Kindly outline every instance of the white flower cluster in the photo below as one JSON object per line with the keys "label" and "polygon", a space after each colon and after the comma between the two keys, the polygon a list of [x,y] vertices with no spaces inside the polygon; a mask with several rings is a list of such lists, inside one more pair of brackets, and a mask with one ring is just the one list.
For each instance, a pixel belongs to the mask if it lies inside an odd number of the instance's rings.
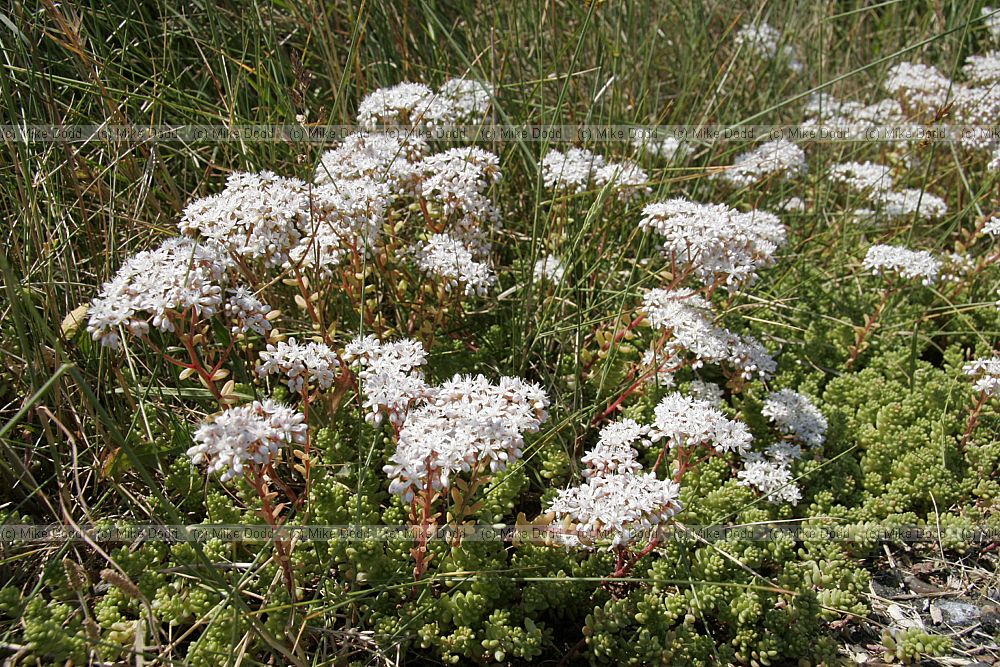
{"label": "white flower cluster", "polygon": [[434,234],[428,240],[419,242],[412,248],[413,255],[419,268],[423,271],[444,279],[447,291],[464,284],[464,293],[470,296],[474,294],[485,295],[488,290],[496,281],[496,277],[488,265],[477,261],[471,250],[460,240],[449,234]]}
{"label": "white flower cluster", "polygon": [[777,177],[787,180],[805,173],[807,169],[804,151],[800,147],[784,138],[780,138],[766,143],[737,157],[733,164],[722,173],[722,179],[737,187],[743,187],[758,183],[768,178]]}
{"label": "white flower cluster", "polygon": [[981,9],[981,16],[983,16],[985,25],[994,39],[1000,39],[1000,9],[986,6]]}
{"label": "white flower cluster", "polygon": [[943,75],[935,67],[919,63],[903,62],[894,66],[889,70],[884,86],[887,91],[901,97],[907,104],[919,108],[934,109],[944,105],[947,101],[949,92],[953,86],[952,81]]}
{"label": "white flower cluster", "polygon": [[633,539],[635,533],[666,521],[680,510],[679,485],[671,480],[659,480],[654,473],[642,473],[635,444],[647,447],[651,444],[649,437],[650,428],[628,418],[608,425],[601,430],[598,441],[583,457],[585,482],[577,486],[561,490],[547,509],[575,524],[575,534],[568,536],[567,544],[591,543],[596,535],[612,533],[611,547],[625,545]]}
{"label": "white flower cluster", "polygon": [[370,130],[382,125],[425,126],[431,127],[480,120],[489,109],[494,92],[492,87],[480,81],[465,79],[450,79],[443,84],[437,94],[424,84],[404,82],[372,92],[361,101],[358,110],[358,123]]}
{"label": "white flower cluster", "polygon": [[982,233],[992,236],[1000,235],[1000,215],[994,215],[986,221],[982,229]]}
{"label": "white flower cluster", "polygon": [[862,163],[851,162],[836,164],[829,169],[830,180],[847,185],[853,191],[863,193],[882,193],[890,191],[894,185],[890,167],[866,161]]}
{"label": "white flower cluster", "polygon": [[243,257],[263,260],[267,266],[282,265],[288,258],[288,252],[302,237],[310,216],[310,203],[305,183],[297,179],[281,177],[266,171],[258,173],[236,173],[228,176],[226,186],[222,192],[192,202],[185,208],[178,226],[182,232],[214,241],[230,252]]}
{"label": "white flower cluster", "polygon": [[796,72],[802,72],[803,66],[797,59],[794,48],[790,45],[780,46],[782,36],[780,32],[766,23],[762,22],[757,24],[744,25],[736,32],[735,39],[737,46],[746,46],[754,52],[767,60],[773,60],[780,54],[787,59],[789,68]]}
{"label": "white flower cluster", "polygon": [[698,400],[708,402],[712,407],[721,408],[723,404],[724,390],[717,384],[696,378],[690,381],[688,392],[692,397]]}
{"label": "white flower cluster", "polygon": [[305,344],[298,343],[294,337],[289,340],[267,345],[266,350],[261,351],[259,355],[262,362],[256,370],[261,377],[278,373],[285,376],[283,380],[292,392],[298,392],[315,389],[322,390],[330,389],[335,382],[340,363],[335,352],[327,344],[312,341]]}
{"label": "white flower cluster", "polygon": [[450,487],[452,475],[473,471],[498,473],[522,456],[525,432],[535,432],[547,417],[548,398],[538,385],[510,377],[503,377],[495,385],[481,375],[475,377],[456,375],[453,379],[433,389],[424,404],[410,410],[399,429],[397,447],[383,471],[391,478],[390,492],[398,494],[407,502],[411,502],[416,494],[426,490],[441,492]]}
{"label": "white flower cluster", "polygon": [[652,191],[648,185],[649,179],[647,172],[633,162],[626,161],[622,162],[609,162],[595,171],[594,178],[595,185],[600,188],[608,187],[620,201],[627,202],[642,196],[648,196]]}
{"label": "white flower cluster", "polygon": [[761,211],[740,212],[723,204],[702,204],[679,198],[645,205],[640,228],[653,230],[663,237],[662,249],[665,256],[680,266],[690,265],[705,285],[723,277],[727,286],[732,292],[744,282],[754,280],[758,270],[773,265],[775,252],[785,242],[786,230],[775,215]]}
{"label": "white flower cluster", "polygon": [[416,180],[418,162],[427,152],[427,144],[421,139],[414,137],[401,138],[394,134],[357,133],[347,136],[339,146],[323,154],[314,176],[314,181],[317,186],[354,180],[372,181],[387,184],[391,194],[398,190],[409,190]]}
{"label": "white flower cluster", "polygon": [[430,390],[424,379],[422,368],[426,362],[426,351],[420,342],[410,339],[405,339],[389,342],[379,341],[373,334],[362,338],[357,338],[345,347],[344,359],[356,369],[368,421],[379,423],[384,414],[388,416],[391,423],[398,426],[402,423],[411,405],[430,396]]}
{"label": "white flower cluster", "polygon": [[940,278],[942,281],[955,282],[960,282],[970,273],[976,268],[976,261],[971,255],[956,253],[951,253],[942,258],[942,267]]}
{"label": "white flower cluster", "polygon": [[742,454],[748,451],[753,439],[748,427],[742,422],[727,418],[719,408],[714,406],[712,402],[674,392],[664,397],[654,409],[655,419],[648,436],[651,443],[664,439],[669,447],[681,447],[712,446],[718,453],[735,452]]}
{"label": "white flower cluster", "polygon": [[823,443],[828,425],[827,419],[808,397],[789,389],[784,389],[770,393],[763,405],[762,414],[770,419],[780,432],[791,436],[809,446],[816,447]]}
{"label": "white flower cluster", "polygon": [[921,283],[928,286],[936,282],[942,263],[927,251],[914,251],[904,247],[887,245],[874,245],[869,248],[863,261],[863,267],[876,275],[882,275],[888,273],[894,273],[906,279],[920,279]]}
{"label": "white flower cluster", "polygon": [[648,446],[650,442],[648,438],[649,427],[642,425],[631,419],[624,419],[606,426],[601,430],[597,444],[582,457],[582,461],[587,467],[583,472],[584,477],[604,476],[611,474],[637,473],[642,467],[638,460],[638,451],[632,446],[638,443]]}
{"label": "white flower cluster", "polygon": [[997,143],[993,132],[989,131],[1000,114],[1000,90],[994,81],[982,86],[957,86],[954,92],[954,107],[955,119],[962,125],[979,128],[979,131],[963,132],[960,137],[962,145],[972,150],[983,150],[991,148]]}
{"label": "white flower cluster", "polygon": [[[498,156],[476,147],[457,148],[426,156],[427,146],[422,140],[375,133],[361,133],[349,136],[342,145],[324,155],[314,177],[317,184],[313,208],[317,222],[292,253],[292,262],[323,268],[325,276],[346,257],[370,248],[378,241],[388,206],[401,197],[417,197],[427,204],[424,212],[442,221],[432,237],[409,246],[411,256],[425,273],[443,277],[449,290],[462,284],[465,294],[484,294],[496,279],[485,260],[490,250],[489,234],[499,226],[500,215],[487,190],[501,178]],[[447,113],[432,118],[452,122],[487,106],[492,92],[478,81],[454,80],[445,84],[439,97],[417,84],[403,84],[371,94],[361,105],[369,125],[413,120],[416,111],[429,113],[445,105]]]}
{"label": "white flower cluster", "polygon": [[981,55],[971,55],[967,58],[963,67],[963,73],[969,82],[983,84],[991,84],[1000,82],[1000,51],[993,50]]}
{"label": "white flower cluster", "polygon": [[776,368],[775,362],[762,345],[751,337],[742,337],[716,325],[711,320],[712,312],[710,303],[689,289],[668,290],[655,287],[644,295],[643,308],[653,328],[670,331],[671,336],[668,346],[670,354],[689,353],[695,357],[694,369],[702,366],[704,362],[719,363],[724,362],[740,370],[743,377],[749,379],[755,376],[768,377]]}
{"label": "white flower cluster", "polygon": [[495,92],[493,87],[478,80],[459,78],[446,80],[439,90],[439,95],[451,105],[450,118],[454,123],[467,122],[475,122],[483,119],[489,111]]}
{"label": "white flower cluster", "polygon": [[489,252],[487,233],[499,224],[499,215],[494,203],[487,195],[488,188],[500,178],[499,160],[496,155],[475,147],[453,149],[427,157],[418,165],[421,175],[418,191],[423,198],[437,206],[441,213],[453,221],[448,230],[452,237],[458,239],[475,255],[482,255]]}
{"label": "white flower cluster", "polygon": [[560,259],[552,255],[548,255],[537,260],[533,268],[533,280],[538,281],[548,280],[558,285],[562,280],[565,273],[565,268]]}
{"label": "white flower cluster", "polygon": [[643,128],[636,128],[632,138],[632,145],[638,155],[654,156],[666,161],[683,160],[690,152],[689,146],[673,137],[666,137],[658,138],[654,132]]}
{"label": "white flower cluster", "polygon": [[313,216],[303,237],[289,252],[289,258],[285,263],[286,267],[314,267],[319,269],[320,275],[330,277],[334,269],[343,263],[345,258],[361,256],[368,253],[377,243],[389,199],[388,187],[384,184],[361,178],[316,186],[311,194]]}
{"label": "white flower cluster", "polygon": [[649,175],[640,167],[631,161],[617,162],[605,161],[604,157],[582,148],[571,148],[564,153],[557,150],[550,150],[541,161],[542,180],[545,186],[550,189],[580,193],[592,187],[602,188],[607,187],[622,201],[628,201],[651,192],[648,185]]}
{"label": "white flower cluster", "polygon": [[195,445],[187,450],[187,454],[195,465],[207,461],[209,473],[221,473],[220,479],[224,482],[242,475],[248,462],[267,465],[284,444],[302,444],[306,442],[307,425],[302,414],[292,408],[270,400],[264,400],[225,410],[200,426],[194,434]]}
{"label": "white flower cluster", "polygon": [[853,191],[866,195],[872,205],[881,209],[886,216],[893,219],[915,215],[922,219],[929,220],[937,219],[945,215],[948,209],[946,202],[939,197],[923,190],[915,189],[904,189],[900,191],[893,191],[893,180],[890,167],[870,162],[850,162],[833,165],[828,172],[832,181],[844,184]]}
{"label": "white flower cluster", "polygon": [[850,136],[863,136],[862,132],[869,127],[896,123],[902,121],[904,116],[902,108],[898,101],[887,98],[872,104],[865,104],[852,100],[839,100],[827,93],[817,93],[812,96],[806,106],[805,111],[807,119],[803,125],[810,126],[827,125],[839,127]]}
{"label": "white flower cluster", "polygon": [[994,357],[987,359],[978,359],[971,362],[963,367],[963,373],[976,379],[973,387],[976,392],[984,393],[988,396],[993,397],[1000,395],[1000,358]]}
{"label": "white flower cluster", "polygon": [[754,488],[764,494],[771,503],[789,503],[795,506],[801,498],[801,491],[793,480],[789,460],[779,457],[772,457],[753,452],[744,457],[743,468],[737,472],[738,485]]}
{"label": "white flower cluster", "polygon": [[659,480],[654,473],[634,474],[593,475],[583,484],[561,490],[547,509],[574,522],[576,534],[568,537],[567,544],[580,544],[580,539],[612,533],[611,547],[626,545],[640,532],[665,522],[680,511],[679,485],[671,480]]}
{"label": "white flower cluster", "polygon": [[229,290],[229,297],[224,306],[225,312],[233,322],[231,330],[234,335],[244,335],[250,331],[266,336],[272,330],[272,323],[266,318],[272,309],[255,295],[251,290],[242,286]]}
{"label": "white flower cluster", "polygon": [[213,242],[204,243],[185,237],[176,237],[167,240],[154,250],[140,252],[126,261],[113,278],[104,285],[90,307],[88,329],[94,339],[109,347],[117,347],[119,343],[118,329],[123,326],[131,335],[142,336],[153,326],[162,331],[174,331],[176,319],[183,313],[191,311],[201,317],[211,317],[218,312],[223,302],[223,282],[232,263],[225,251]]}
{"label": "white flower cluster", "polygon": [[583,148],[570,148],[564,153],[557,150],[550,150],[543,158],[541,162],[542,179],[545,186],[550,189],[565,190],[578,193],[586,191],[598,170],[606,165],[603,157]]}

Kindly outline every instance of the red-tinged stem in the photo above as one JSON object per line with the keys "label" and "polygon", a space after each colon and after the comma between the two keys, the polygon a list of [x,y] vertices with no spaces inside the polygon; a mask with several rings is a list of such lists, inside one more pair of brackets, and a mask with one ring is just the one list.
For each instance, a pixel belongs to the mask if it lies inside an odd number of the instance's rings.
{"label": "red-tinged stem", "polygon": [[622,403],[638,389],[649,378],[660,373],[673,373],[687,365],[690,362],[682,362],[681,364],[671,369],[664,370],[664,369],[655,367],[643,374],[614,401],[609,406],[609,407],[592,420],[592,424],[596,425],[605,419],[618,409]]}
{"label": "red-tinged stem", "polygon": [[[261,513],[266,522],[274,529],[281,525],[274,515],[274,510],[270,503],[267,490],[264,484],[263,475],[254,467],[250,468],[252,483],[262,503]],[[275,533],[274,540],[276,556],[283,573],[286,585],[293,600],[295,599],[295,587],[294,576],[287,551],[284,542]]]}
{"label": "red-tinged stem", "polygon": [[886,289],[883,293],[882,298],[869,318],[863,330],[857,334],[856,340],[850,351],[850,356],[845,365],[845,369],[850,369],[865,348],[866,339],[876,325],[878,319],[884,310],[893,292],[891,289]]}
{"label": "red-tinged stem", "polygon": [[981,411],[989,398],[986,392],[981,392],[970,414],[967,425],[959,444],[959,450],[964,452],[967,443],[978,424]]}

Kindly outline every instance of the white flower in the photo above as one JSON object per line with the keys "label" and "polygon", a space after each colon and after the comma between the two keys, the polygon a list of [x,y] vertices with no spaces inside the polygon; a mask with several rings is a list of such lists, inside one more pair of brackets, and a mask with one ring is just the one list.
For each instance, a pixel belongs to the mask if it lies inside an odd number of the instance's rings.
{"label": "white flower", "polygon": [[375,133],[357,133],[347,136],[338,147],[324,153],[314,175],[315,185],[338,184],[345,180],[364,180],[387,184],[390,196],[394,196],[397,191],[409,191],[417,176],[417,163],[427,151],[426,142],[416,137],[401,138],[395,134],[391,135]]}
{"label": "white flower", "polygon": [[780,32],[766,23],[761,23],[754,25],[744,25],[736,32],[735,39],[737,45],[747,47],[757,54],[768,60],[774,60],[780,53],[787,59],[789,68],[796,72],[802,72],[803,66],[795,57],[794,48],[790,45],[779,47],[782,37]]}
{"label": "white flower", "polygon": [[698,378],[694,378],[690,383],[688,393],[695,399],[709,403],[713,408],[721,408],[723,403],[724,391],[718,384],[711,382],[704,381]]}
{"label": "white flower", "polygon": [[866,161],[865,163],[851,162],[837,164],[831,167],[829,173],[831,179],[836,182],[846,184],[851,190],[862,193],[882,193],[890,191],[894,185],[890,167]]}
{"label": "white flower", "polygon": [[946,103],[952,82],[938,71],[935,67],[917,63],[903,62],[891,67],[884,83],[885,89],[891,93],[899,95],[903,100],[912,105],[931,109],[939,107]]}
{"label": "white flower", "polygon": [[[425,158],[417,167],[421,175],[418,189],[421,197],[439,205],[444,216],[458,214],[479,222],[495,221],[498,217],[494,204],[486,194],[490,186],[500,179],[499,159],[496,155],[476,147],[462,147],[431,155]],[[470,223],[466,222],[464,227],[469,227]]]}
{"label": "white flower", "polygon": [[649,427],[641,425],[630,419],[625,419],[609,424],[601,430],[598,443],[582,457],[582,462],[588,467],[583,472],[584,477],[589,477],[638,472],[642,467],[638,460],[638,453],[632,446],[638,442],[648,446],[649,442],[647,438]]}
{"label": "white flower", "polygon": [[757,271],[774,264],[774,253],[785,241],[785,230],[776,215],[762,211],[740,212],[723,204],[702,204],[683,199],[673,199],[645,205],[639,228],[653,230],[663,237],[662,252],[673,263],[692,266],[701,280],[707,285],[722,277],[731,290],[756,277]]}
{"label": "white flower", "polygon": [[936,281],[942,263],[927,251],[914,251],[901,246],[875,245],[869,248],[863,261],[863,267],[877,275],[882,275],[886,273],[895,273],[906,279],[920,279],[923,285],[931,285]]}
{"label": "white flower", "polygon": [[681,359],[675,354],[658,354],[655,349],[648,349],[644,351],[640,366],[644,368],[643,375],[647,376],[646,383],[662,387],[672,387],[676,384],[673,375],[675,369],[681,365]]}
{"label": "white flower", "polygon": [[323,277],[329,277],[335,267],[339,266],[347,257],[364,257],[377,242],[389,199],[389,191],[386,185],[365,179],[339,181],[316,186],[311,193],[312,216],[298,244],[289,251],[289,258],[285,263],[286,267],[317,267]]}
{"label": "white flower", "polygon": [[778,205],[778,210],[791,213],[801,213],[807,210],[807,203],[799,197],[794,196],[788,198]]}
{"label": "white flower", "polygon": [[113,279],[104,284],[99,295],[94,299],[89,310],[88,331],[105,346],[118,347],[118,328],[125,327],[132,335],[145,335],[152,326],[164,331],[174,331],[176,318],[189,311],[203,318],[213,317],[221,306],[223,299],[222,282],[232,263],[224,249],[212,242],[201,242],[185,237],[167,239],[158,249],[138,253],[125,262]]}
{"label": "white flower", "polygon": [[543,158],[541,164],[543,182],[546,187],[551,189],[566,190],[579,193],[585,191],[589,186],[597,171],[605,165],[603,157],[592,153],[588,150],[579,148],[570,148],[565,154],[557,150],[551,150]]}
{"label": "white flower", "polygon": [[992,236],[1000,235],[1000,216],[994,215],[985,222],[982,233]]}
{"label": "white flower", "polygon": [[987,359],[976,359],[963,367],[963,372],[967,375],[976,379],[973,387],[976,392],[984,393],[988,396],[992,397],[1000,395],[1000,358],[994,357]]}
{"label": "white flower", "polygon": [[971,256],[966,254],[952,253],[943,258],[940,280],[954,282],[960,282],[964,277],[975,269],[976,263],[975,259]]}
{"label": "white flower", "polygon": [[988,171],[1000,171],[1000,148],[997,148],[993,153],[990,161],[987,166]]}
{"label": "white flower", "polygon": [[899,192],[889,192],[879,195],[874,201],[881,205],[885,214],[891,218],[896,218],[916,215],[920,218],[928,220],[938,219],[947,213],[947,205],[941,198],[922,190],[916,189],[907,189]]}
{"label": "white flower", "polygon": [[771,177],[779,177],[783,179],[790,179],[807,171],[804,151],[792,142],[782,138],[764,144],[751,151],[738,156],[732,166],[722,173],[722,178],[737,187],[749,186]]}
{"label": "white flower", "polygon": [[460,285],[464,285],[464,291],[467,296],[477,294],[483,296],[495,282],[496,278],[489,266],[476,260],[471,250],[459,240],[448,234],[435,234],[426,241],[418,242],[412,249],[416,263],[422,271],[445,279],[445,287],[448,291]]}
{"label": "white flower", "polygon": [[456,123],[472,122],[482,120],[488,111],[495,93],[494,88],[490,85],[476,80],[460,78],[446,80],[439,90],[439,97],[448,102],[451,108],[449,116],[450,121]]}
{"label": "white flower", "polygon": [[652,191],[648,185],[649,177],[647,173],[637,165],[628,161],[620,163],[611,162],[597,169],[594,174],[595,185],[601,188],[608,186],[619,200],[626,202],[644,195],[649,195]]}
{"label": "white flower", "polygon": [[958,123],[969,127],[960,136],[962,145],[972,150],[986,150],[997,144],[993,127],[1000,113],[1000,89],[994,82],[981,87],[956,86],[954,93],[954,108],[955,118]]}
{"label": "white flower", "polygon": [[382,125],[394,126],[399,125],[412,127],[421,124],[429,125],[448,116],[449,106],[447,101],[435,95],[431,89],[420,83],[403,82],[393,86],[378,89],[367,95],[359,104],[357,120],[359,124],[370,130]]}
{"label": "white flower", "polygon": [[233,322],[231,330],[233,334],[245,334],[251,330],[261,335],[267,335],[272,328],[271,322],[265,318],[272,309],[262,301],[250,290],[242,285],[234,289],[229,290],[229,297],[225,304],[225,312]]}
{"label": "white flower", "polygon": [[991,84],[1000,81],[1000,51],[993,50],[981,55],[971,55],[967,58],[963,69],[963,73],[970,82],[984,84]]}
{"label": "white flower", "polygon": [[654,132],[641,128],[637,128],[632,139],[632,144],[636,153],[655,156],[667,161],[684,159],[690,152],[689,146],[672,137],[657,138]]}
{"label": "white flower", "polygon": [[807,445],[814,447],[821,445],[824,441],[828,423],[824,415],[806,396],[789,389],[784,389],[770,394],[763,404],[762,414],[770,419],[781,433],[793,436]]}
{"label": "white flower", "polygon": [[740,370],[742,378],[749,380],[755,377],[768,378],[775,372],[777,365],[773,358],[768,351],[761,343],[751,336],[739,336],[728,331],[728,342],[729,348],[727,358],[728,365]]}
{"label": "white flower", "polygon": [[268,266],[281,265],[287,258],[287,251],[300,240],[310,213],[309,197],[304,183],[297,179],[280,177],[267,171],[256,174],[236,173],[229,176],[224,190],[217,194],[194,201],[185,208],[179,226],[182,232],[215,241],[231,252],[245,257],[263,259]]}
{"label": "white flower", "polygon": [[333,386],[340,363],[334,351],[324,343],[310,342],[304,345],[298,343],[294,338],[290,338],[287,342],[283,341],[276,344],[268,344],[265,350],[258,353],[262,362],[257,371],[261,377],[276,373],[285,375],[284,381],[292,392],[298,392],[309,389],[326,390]]}
{"label": "white flower", "polygon": [[634,537],[636,532],[646,530],[665,522],[680,511],[679,485],[671,480],[659,480],[654,473],[640,474],[617,474],[591,477],[586,483],[560,491],[548,509],[560,516],[567,517],[576,524],[576,531],[579,536],[592,539],[606,533],[612,535],[611,546],[627,545]]}
{"label": "white flower", "polygon": [[410,410],[400,428],[397,447],[383,471],[391,478],[390,492],[401,495],[404,501],[410,502],[416,493],[429,489],[440,492],[450,487],[452,475],[476,469],[495,473],[501,471],[521,457],[525,432],[535,432],[547,417],[548,398],[538,385],[510,377],[502,377],[495,385],[482,376],[457,376],[434,389],[426,404]]}
{"label": "white flower", "polygon": [[1000,38],[1000,10],[992,7],[983,7],[980,14],[985,18],[984,23],[994,39]]}
{"label": "white flower", "polygon": [[742,453],[748,450],[753,437],[744,423],[728,419],[721,411],[709,402],[674,392],[664,397],[654,409],[655,419],[648,438],[654,442],[665,438],[671,447],[689,447],[701,445],[711,445],[720,453],[734,451]]}
{"label": "white flower", "polygon": [[358,370],[359,385],[367,412],[366,419],[378,423],[383,414],[388,414],[390,421],[397,426],[402,423],[410,406],[430,395],[430,390],[424,379],[421,368],[426,362],[426,351],[420,342],[412,339],[403,339],[391,342],[382,342],[370,335],[363,338],[357,338],[345,347],[344,359]]}
{"label": "white flower", "polygon": [[289,407],[270,400],[265,400],[225,410],[200,426],[194,434],[195,445],[187,450],[187,454],[195,465],[207,461],[209,473],[221,473],[220,479],[224,482],[242,475],[247,462],[253,462],[262,466],[267,465],[284,444],[305,444],[307,428],[302,414]]}
{"label": "white flower", "polygon": [[744,457],[744,468],[737,472],[738,485],[755,488],[765,495],[769,501],[776,504],[784,502],[796,505],[801,498],[801,492],[794,481],[787,461],[768,459],[756,453],[752,453]]}
{"label": "white flower", "polygon": [[547,280],[557,284],[561,282],[564,276],[565,268],[559,258],[552,255],[548,255],[538,260],[533,267],[533,280],[538,281]]}

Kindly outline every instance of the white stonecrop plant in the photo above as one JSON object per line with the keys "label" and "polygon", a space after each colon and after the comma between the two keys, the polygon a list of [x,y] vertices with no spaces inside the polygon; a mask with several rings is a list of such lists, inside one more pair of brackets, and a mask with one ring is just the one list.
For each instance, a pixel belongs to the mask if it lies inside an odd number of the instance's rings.
{"label": "white stonecrop plant", "polygon": [[883,245],[874,245],[869,248],[863,261],[863,268],[871,272],[875,275],[895,275],[908,280],[918,280],[924,285],[929,286],[935,282],[941,269],[941,262],[930,253],[926,251],[915,251],[901,246]]}
{"label": "white stonecrop plant", "polygon": [[563,540],[566,544],[590,546],[606,536],[610,541],[609,548],[625,549],[634,540],[639,532],[666,522],[680,510],[679,484],[672,480],[661,480],[652,472],[643,473],[634,445],[649,446],[649,428],[629,419],[605,425],[600,434],[598,443],[584,455],[583,461],[587,466],[583,473],[586,480],[580,485],[560,490],[547,509],[562,521],[571,523]]}
{"label": "white stonecrop plant", "polygon": [[283,445],[305,445],[308,427],[302,414],[293,408],[270,400],[265,400],[227,409],[213,417],[199,427],[194,434],[195,445],[186,451],[193,464],[207,463],[209,474],[218,473],[223,482],[242,476],[247,465],[267,466]]}
{"label": "white stonecrop plant", "polygon": [[259,173],[235,173],[228,177],[225,189],[220,193],[194,201],[185,208],[179,227],[183,233],[213,241],[238,257],[254,260],[263,260],[267,266],[279,266],[288,259],[288,252],[306,232],[310,216],[310,199],[306,184],[298,179],[281,177],[267,171]]}
{"label": "white stonecrop plant", "polygon": [[733,186],[742,187],[753,185],[770,178],[789,180],[804,173],[808,170],[804,152],[800,147],[786,139],[780,138],[766,143],[737,157],[733,164],[722,173],[722,178]]}
{"label": "white stonecrop plant", "polygon": [[758,270],[774,264],[774,254],[785,242],[787,233],[776,215],[763,211],[740,212],[723,204],[704,204],[682,199],[672,199],[645,205],[639,227],[656,232],[663,239],[661,249],[665,257],[684,274],[692,272],[703,284],[722,283],[731,291],[736,291],[744,282],[755,280]]}
{"label": "white stonecrop plant", "polygon": [[399,429],[397,447],[384,470],[391,480],[390,492],[399,494],[407,503],[420,493],[438,493],[450,488],[453,475],[467,473],[477,476],[501,472],[522,457],[525,433],[535,432],[547,417],[548,398],[539,386],[513,377],[502,377],[495,385],[483,376],[457,376],[431,390],[423,404],[410,410]]}
{"label": "white stonecrop plant", "polygon": [[312,341],[302,344],[298,343],[294,337],[276,344],[268,344],[265,350],[259,353],[261,363],[256,370],[261,377],[276,374],[280,376],[282,380],[292,392],[304,392],[329,389],[335,384],[341,363],[335,351],[325,343]]}
{"label": "white stonecrop plant", "polygon": [[557,150],[550,150],[542,159],[540,165],[543,183],[547,188],[559,192],[581,193],[589,189],[600,190],[607,187],[617,201],[628,202],[651,193],[651,189],[648,185],[650,175],[637,164],[627,160],[620,162],[606,161],[604,157],[582,148],[570,148],[564,153]]}
{"label": "white stonecrop plant", "polygon": [[784,389],[769,394],[763,405],[762,414],[770,420],[780,432],[811,447],[819,446],[824,442],[828,424],[827,419],[808,397],[789,389]]}
{"label": "white stonecrop plant", "polygon": [[382,342],[372,335],[354,340],[345,347],[344,359],[355,369],[368,421],[379,424],[385,414],[396,429],[403,423],[411,405],[430,396],[430,389],[425,380],[422,368],[426,363],[426,351],[421,343],[410,339]]}
{"label": "white stonecrop plant", "polygon": [[[156,250],[140,252],[127,260],[112,279],[105,284],[90,306],[88,328],[93,338],[106,347],[117,348],[120,342],[119,330],[123,328],[133,336],[146,336],[153,327],[164,332],[174,332],[178,325],[185,326],[192,312],[197,318],[210,318],[224,308],[224,286],[230,282],[232,263],[225,251],[215,242],[202,243],[186,237],[166,239]],[[234,314],[239,318],[239,312],[233,309]]]}

